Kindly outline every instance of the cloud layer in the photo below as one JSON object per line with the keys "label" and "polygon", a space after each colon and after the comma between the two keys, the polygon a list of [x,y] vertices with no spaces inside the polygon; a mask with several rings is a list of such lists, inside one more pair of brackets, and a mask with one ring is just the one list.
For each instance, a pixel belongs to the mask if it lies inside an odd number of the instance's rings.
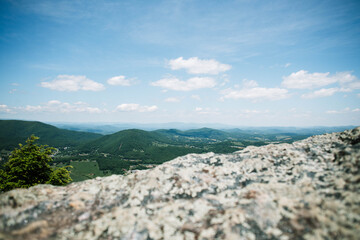
{"label": "cloud layer", "polygon": [[125,78],[127,77],[120,75],[122,76],[116,76],[111,78],[107,80],[107,82],[109,85],[120,86],[131,86],[132,84],[132,80],[128,79]]}
{"label": "cloud layer", "polygon": [[323,89],[325,88],[318,90],[311,93],[304,94],[303,93],[302,98],[312,99],[310,98],[326,97],[331,96],[335,93],[341,90],[337,88],[333,88]]}
{"label": "cloud layer", "polygon": [[179,102],[181,101],[177,98],[173,97],[168,97],[170,98],[166,98],[165,101],[165,102],[169,102],[174,103]]}
{"label": "cloud layer", "polygon": [[351,110],[349,107],[344,108],[346,109],[338,110],[330,110],[325,112],[328,114],[337,114],[352,113],[350,112],[354,113],[358,113],[360,112],[360,108],[356,108]]}
{"label": "cloud layer", "polygon": [[188,73],[193,74],[210,74],[214,75],[227,71],[231,69],[231,66],[227,64],[223,64],[213,59],[206,60],[202,60],[196,57],[194,57],[187,59],[188,60],[182,58],[184,57],[178,57],[180,58],[170,60],[168,64],[169,64],[170,68],[173,70],[185,69]]}
{"label": "cloud layer", "polygon": [[[44,104],[38,105],[30,105],[19,107],[13,107],[11,108],[6,105],[0,104],[0,112],[5,113],[16,113],[20,112],[39,113],[83,113],[97,114],[102,113],[109,113],[108,109],[101,109],[97,107],[89,106],[89,104],[82,102],[71,103],[63,102],[56,100],[51,100]],[[119,111],[132,112],[153,112],[159,109],[156,105],[148,106],[142,106],[138,104],[132,103],[125,103],[119,105],[115,108],[113,112]]]}
{"label": "cloud layer", "polygon": [[47,112],[66,113],[100,113],[104,112],[100,109],[96,107],[92,107],[87,104],[88,103],[80,102],[74,103],[72,104],[56,100],[52,100],[43,105],[31,106],[33,105],[28,105],[25,107],[18,108],[22,110],[29,112]]}
{"label": "cloud layer", "polygon": [[194,77],[189,79],[185,81],[182,81],[175,77],[170,77],[172,78],[165,78],[151,83],[152,86],[162,87],[163,88],[171,90],[180,91],[190,91],[205,88],[212,88],[216,86],[216,82],[213,78],[207,77]]}
{"label": "cloud layer", "polygon": [[151,106],[142,106],[138,104],[132,103],[123,103],[125,104],[121,104],[116,107],[116,111],[134,112],[152,112],[157,110],[159,108],[155,105]]}
{"label": "cloud layer", "polygon": [[4,104],[0,104],[0,112],[10,113],[11,111],[11,110],[8,106]]}
{"label": "cloud layer", "polygon": [[257,88],[241,89],[240,90],[228,89],[223,91],[224,94],[223,99],[241,99],[260,100],[277,100],[284,99],[288,97],[288,90],[279,88],[265,88],[255,87]]}
{"label": "cloud layer", "polygon": [[349,72],[340,72],[330,76],[330,72],[322,73],[308,73],[308,71],[300,70],[300,71],[293,73],[288,76],[283,77],[282,86],[293,89],[310,89],[317,88],[332,84],[337,82],[343,85],[345,85],[356,80],[356,77]]}
{"label": "cloud layer", "polygon": [[235,89],[229,88],[222,91],[223,97],[221,98],[222,100],[227,99],[239,99],[260,100],[278,100],[287,98],[289,96],[288,91],[287,89],[277,88],[268,88],[258,87],[258,85],[256,81],[252,80],[248,80],[244,79],[243,82],[243,87],[240,89]]}
{"label": "cloud layer", "polygon": [[67,91],[72,92],[81,90],[88,91],[100,91],[105,89],[104,85],[102,84],[89,79],[85,76],[65,75],[58,75],[55,79],[50,82],[42,82],[41,85],[42,87],[51,89],[52,90],[63,91]]}

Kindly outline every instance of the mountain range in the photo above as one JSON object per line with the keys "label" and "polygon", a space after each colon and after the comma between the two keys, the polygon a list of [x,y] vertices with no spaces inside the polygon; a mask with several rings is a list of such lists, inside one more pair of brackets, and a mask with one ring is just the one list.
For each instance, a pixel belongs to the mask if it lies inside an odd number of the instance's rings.
{"label": "mountain range", "polygon": [[[39,136],[39,144],[45,144],[60,149],[54,157],[55,164],[74,165],[73,178],[77,181],[89,178],[96,177],[98,172],[121,174],[129,170],[148,168],[190,153],[203,153],[207,152],[222,153],[230,153],[244,148],[251,145],[258,146],[274,143],[288,143],[306,138],[312,135],[328,132],[341,131],[354,127],[341,127],[293,128],[273,128],[267,127],[263,128],[225,129],[221,130],[209,128],[203,128],[186,130],[172,129],[161,129],[149,131],[138,129],[128,129],[105,135],[96,133],[96,127],[88,132],[63,129],[42,122],[13,120],[0,120],[0,143],[1,157],[6,159],[9,153],[20,143],[24,144],[27,138],[32,135]],[[102,132],[104,125],[100,125],[98,132]],[[107,129],[115,129],[109,125]],[[86,124],[82,127],[86,128]]]}
{"label": "mountain range", "polygon": [[48,124],[58,127],[58,128],[71,130],[98,133],[106,135],[107,134],[111,134],[119,131],[131,129],[138,129],[148,131],[152,131],[160,129],[175,129],[185,131],[194,129],[207,128],[216,129],[226,131],[242,131],[250,134],[257,133],[264,133],[268,134],[273,133],[289,133],[306,134],[310,135],[344,131],[347,129],[352,129],[357,126],[323,126],[301,127],[286,127],[274,126],[266,127],[240,126],[212,123],[203,123],[205,124],[195,123],[169,122],[170,123],[147,123],[149,124],[141,123],[100,123],[81,123],[59,122],[49,122]]}

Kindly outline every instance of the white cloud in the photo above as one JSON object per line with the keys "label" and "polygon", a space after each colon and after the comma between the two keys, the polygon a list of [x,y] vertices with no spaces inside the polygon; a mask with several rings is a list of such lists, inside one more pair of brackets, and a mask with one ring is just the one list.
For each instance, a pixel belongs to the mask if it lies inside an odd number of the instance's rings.
{"label": "white cloud", "polygon": [[184,57],[178,57],[180,58],[170,60],[168,64],[172,70],[186,69],[188,73],[193,74],[211,74],[215,75],[221,73],[219,72],[224,72],[230,70],[231,66],[227,64],[223,64],[213,59],[206,60],[202,60],[196,57],[194,57],[187,59],[188,60],[182,58]]}
{"label": "white cloud", "polygon": [[360,89],[360,81],[355,81],[353,82],[349,82],[351,83],[344,84],[344,86],[352,90],[359,89]]}
{"label": "white cloud", "polygon": [[35,112],[42,111],[43,109],[43,107],[38,105],[39,106],[33,106],[27,105],[29,106],[26,106],[24,110],[30,112]]}
{"label": "white cloud", "polygon": [[218,115],[220,114],[218,110],[219,109],[213,110],[210,108],[206,108],[196,107],[195,110],[196,113],[204,115]]}
{"label": "white cloud", "polygon": [[356,95],[358,96],[356,97],[359,97],[360,99],[360,93]]}
{"label": "white cloud", "polygon": [[350,92],[353,90],[349,88],[341,88],[337,91],[342,92]]}
{"label": "white cloud", "polygon": [[[242,88],[240,89],[235,89],[229,88],[222,91],[223,97],[220,98],[221,102],[225,99],[240,99],[261,100],[278,100],[286,98],[289,96],[288,91],[287,89],[277,88],[266,88],[258,87],[258,83],[256,82],[257,81],[244,79],[242,82]],[[235,88],[239,88],[241,86],[235,85]]]}
{"label": "white cloud", "polygon": [[201,100],[201,97],[198,95],[192,95],[191,98],[199,101]]}
{"label": "white cloud", "polygon": [[151,106],[142,106],[138,104],[130,103],[126,103],[124,104],[119,105],[116,107],[116,111],[136,112],[152,112],[157,110],[159,108],[155,105]]}
{"label": "white cloud", "polygon": [[162,87],[163,88],[178,91],[190,91],[203,88],[212,88],[216,86],[216,82],[213,78],[207,77],[194,77],[189,79],[185,81],[182,81],[175,77],[170,77],[172,78],[165,78],[151,83],[152,86]]}
{"label": "white cloud", "polygon": [[251,110],[247,109],[243,111],[244,113],[249,114],[258,114],[262,112],[258,110]]}
{"label": "white cloud", "polygon": [[133,82],[132,81],[131,79],[126,79],[126,77],[124,76],[116,76],[114,77],[113,77],[107,80],[107,82],[109,85],[120,86],[131,86]]}
{"label": "white cloud", "polygon": [[60,101],[56,100],[51,100],[50,102],[49,100],[47,104],[50,105],[59,105],[62,103]]}
{"label": "white cloud", "polygon": [[87,107],[82,111],[90,113],[99,113],[104,112],[98,108],[94,107]]}
{"label": "white cloud", "polygon": [[328,114],[336,114],[341,113],[341,112],[334,110],[329,110],[325,112]]}
{"label": "white cloud", "polygon": [[0,104],[0,112],[10,113],[11,111],[11,110],[8,106],[4,104]]}
{"label": "white cloud", "polygon": [[136,111],[138,110],[140,105],[138,104],[120,104],[122,105],[118,105],[116,109],[116,110],[123,111]]}
{"label": "white cloud", "polygon": [[330,76],[330,72],[324,73],[308,73],[308,71],[300,70],[299,72],[293,73],[288,76],[283,77],[282,85],[287,88],[300,89],[309,89],[321,87],[335,83],[340,83],[341,85],[350,83],[356,80],[357,78],[349,72],[340,72]]}
{"label": "white cloud", "polygon": [[356,108],[352,110],[348,107],[347,107],[342,110],[330,110],[325,112],[328,114],[341,114],[355,112],[360,112],[360,109],[358,108]]}
{"label": "white cloud", "polygon": [[243,79],[242,84],[244,88],[253,88],[258,87],[258,83],[256,81],[252,80]]}
{"label": "white cloud", "polygon": [[261,100],[277,100],[284,99],[288,97],[288,90],[279,88],[267,88],[256,87],[252,88],[245,88],[238,90],[231,89],[227,89],[222,92],[224,96],[220,99],[222,100],[227,99],[240,99]]}
{"label": "white cloud", "polygon": [[155,105],[151,106],[143,106],[142,109],[141,107],[139,111],[142,112],[152,112],[157,110],[159,108]]}
{"label": "white cloud", "polygon": [[340,91],[340,89],[336,88],[330,88],[326,89],[325,88],[318,90],[311,93],[305,94],[304,94],[300,97],[305,98],[311,98],[326,97],[331,96],[335,93]]}
{"label": "white cloud", "polygon": [[47,88],[54,90],[61,91],[77,91],[81,90],[88,91],[100,91],[105,89],[104,85],[102,84],[89,79],[85,76],[63,75],[58,75],[53,81],[49,82],[42,82],[41,85],[42,87]]}
{"label": "white cloud", "polygon": [[179,99],[174,97],[170,97],[170,98],[165,99],[165,102],[172,102],[173,103],[180,102],[180,100]]}
{"label": "white cloud", "polygon": [[289,76],[283,77],[283,80],[282,85],[285,87],[289,88],[302,89],[319,87],[331,84],[336,82],[336,79],[332,78],[329,77],[329,72],[325,73],[308,73],[308,71],[302,70],[298,71],[298,72],[290,74]]}
{"label": "white cloud", "polygon": [[332,78],[334,78],[337,82],[341,83],[345,83],[352,82],[356,80],[357,80],[356,76],[352,75],[351,72],[339,72],[332,76]]}
{"label": "white cloud", "polygon": [[292,63],[287,63],[283,66],[286,68],[290,66],[291,64]]}
{"label": "white cloud", "polygon": [[52,100],[42,105],[33,106],[29,105],[25,107],[19,108],[28,112],[47,112],[68,113],[101,113],[104,112],[100,109],[96,107],[89,107],[87,103],[79,102],[72,104],[68,103],[64,103],[57,100]]}

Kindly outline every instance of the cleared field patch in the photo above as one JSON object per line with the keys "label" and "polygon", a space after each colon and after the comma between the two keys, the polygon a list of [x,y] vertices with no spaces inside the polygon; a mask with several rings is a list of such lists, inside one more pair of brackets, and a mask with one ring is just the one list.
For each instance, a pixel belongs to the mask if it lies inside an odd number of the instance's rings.
{"label": "cleared field patch", "polygon": [[82,180],[92,179],[98,177],[106,176],[109,175],[100,170],[99,167],[98,163],[95,161],[71,161],[70,165],[74,168],[70,168],[71,173],[70,175],[73,180],[73,182],[84,181]]}

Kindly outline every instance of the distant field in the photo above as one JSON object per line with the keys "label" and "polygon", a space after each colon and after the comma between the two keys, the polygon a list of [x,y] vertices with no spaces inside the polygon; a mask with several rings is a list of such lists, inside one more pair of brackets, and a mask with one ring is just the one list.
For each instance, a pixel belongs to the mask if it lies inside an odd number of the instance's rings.
{"label": "distant field", "polygon": [[[72,161],[70,164],[73,168],[70,169],[71,173],[70,175],[74,182],[76,182],[91,179],[98,177],[106,176],[111,174],[106,174],[102,171],[99,168],[99,164],[95,161]],[[64,166],[64,164],[60,164],[56,166]]]}

